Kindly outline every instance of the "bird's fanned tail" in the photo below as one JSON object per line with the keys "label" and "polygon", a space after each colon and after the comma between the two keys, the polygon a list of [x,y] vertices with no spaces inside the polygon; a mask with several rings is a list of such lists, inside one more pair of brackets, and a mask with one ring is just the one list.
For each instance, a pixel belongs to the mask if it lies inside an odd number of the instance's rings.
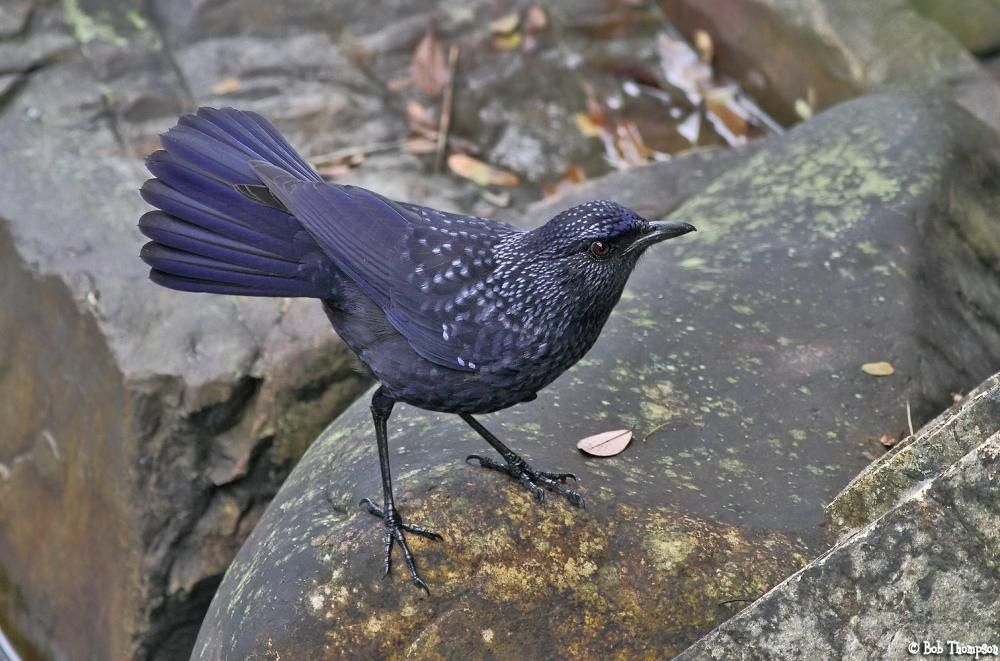
{"label": "bird's fanned tail", "polygon": [[322,298],[330,295],[333,284],[329,263],[315,242],[291,214],[240,192],[237,187],[254,187],[262,184],[249,165],[251,161],[265,161],[304,181],[322,180],[268,122],[256,114],[228,109],[201,108],[196,115],[185,116],[161,138],[164,148],[149,156],[146,164],[155,178],[146,182],[140,191],[144,199],[158,209],[142,216],[138,227],[151,240],[142,248],[141,257],[152,267],[150,278],[160,285],[179,290],[257,296],[301,296]]}

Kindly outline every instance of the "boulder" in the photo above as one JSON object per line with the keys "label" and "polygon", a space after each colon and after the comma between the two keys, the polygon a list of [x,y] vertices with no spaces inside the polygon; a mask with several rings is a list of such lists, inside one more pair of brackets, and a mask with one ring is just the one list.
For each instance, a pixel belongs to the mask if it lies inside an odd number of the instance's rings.
{"label": "boulder", "polygon": [[1000,375],[995,375],[976,388],[951,408],[913,435],[909,436],[865,469],[826,506],[826,517],[829,530],[842,537],[868,524],[894,507],[899,501],[953,464],[975,448],[982,440],[1000,429]]}
{"label": "boulder", "polygon": [[[82,3],[6,3],[0,14],[0,69],[10,82],[0,82],[0,310],[0,427],[0,623],[19,647],[49,658],[177,658],[188,654],[205,608],[226,566],[305,447],[368,384],[314,302],[183,295],[153,286],[137,256],[142,241],[135,222],[147,208],[136,192],[147,175],[139,159],[156,146],[156,136],[196,101],[219,101],[202,87],[188,88],[177,73],[201,67],[191,59],[174,60],[156,46],[154,30],[136,13],[134,22],[104,23]],[[315,36],[265,44],[285,68],[269,74],[270,85],[298,93],[349,127],[362,121],[348,112],[365,81],[328,38]],[[269,93],[265,99],[241,98],[239,104],[276,115],[280,124],[298,134],[310,131],[307,102],[294,107]],[[315,70],[341,69],[343,84],[311,79]],[[358,108],[378,116],[374,90]],[[231,57],[228,75],[246,74]],[[377,131],[376,122],[365,116],[364,127]]]}
{"label": "boulder", "polygon": [[[389,656],[488,658],[531,650],[540,657],[660,656],[677,653],[732,613],[735,603],[752,599],[824,546],[823,507],[875,454],[880,436],[906,428],[906,401],[919,425],[1000,365],[999,196],[990,184],[1000,171],[1000,147],[991,130],[951,103],[910,95],[880,95],[839,105],[719,172],[682,156],[659,168],[660,183],[621,194],[619,182],[606,189],[597,181],[587,193],[690,221],[700,232],[652,251],[639,266],[601,339],[589,354],[532,402],[481,419],[534,466],[577,473],[589,508],[578,512],[552,496],[541,506],[503,476],[462,464],[461,457],[486,448],[457,418],[398,406],[388,427],[397,495],[403,517],[443,533],[445,542],[410,541],[431,595],[411,586],[397,556],[393,576],[381,580],[381,525],[356,505],[361,497],[379,498],[378,471],[367,401],[358,401],[311,446],[234,560],[209,610],[194,650],[197,659]],[[573,446],[583,436],[624,427],[636,434],[625,452],[610,459],[584,458]],[[699,192],[675,186],[699,168],[708,187]],[[894,374],[880,378],[864,372],[863,364],[890,361]],[[671,204],[658,190],[682,192]]]}
{"label": "boulder", "polygon": [[912,7],[921,14],[939,23],[956,37],[961,44],[972,52],[981,55],[990,55],[1000,48],[1000,3],[995,0],[967,0],[961,4],[961,11],[955,11],[956,7],[932,0],[909,0]]}
{"label": "boulder", "polygon": [[[975,401],[939,416],[909,446],[925,442],[940,429],[971,450],[902,495],[874,520],[823,554],[684,652],[677,659],[692,661],[700,659],[846,658],[857,659],[908,659],[918,655],[973,656],[975,652],[951,648],[951,644],[990,646],[978,654],[995,657],[1000,633],[1000,575],[997,571],[1000,547],[1000,416],[978,418],[980,405],[996,407],[1000,399],[1000,373],[979,388]],[[873,471],[883,471],[876,464],[858,479]],[[847,489],[858,490],[858,482]]]}

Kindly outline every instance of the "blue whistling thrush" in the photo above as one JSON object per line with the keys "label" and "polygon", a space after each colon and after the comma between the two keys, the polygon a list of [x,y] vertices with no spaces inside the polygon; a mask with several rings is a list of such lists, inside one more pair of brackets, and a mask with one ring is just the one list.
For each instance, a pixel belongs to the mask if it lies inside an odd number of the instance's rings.
{"label": "blue whistling thrush", "polygon": [[163,148],[149,156],[146,164],[153,176],[141,189],[142,198],[156,208],[141,217],[138,228],[151,240],[140,250],[154,283],[177,290],[233,295],[318,298],[337,333],[381,384],[371,399],[383,490],[381,506],[368,498],[361,503],[384,522],[384,568],[388,575],[393,544],[399,544],[413,581],[424,589],[403,531],[438,540],[438,534],[403,521],[393,502],[386,425],[395,401],[458,415],[500,453],[503,462],[473,454],[468,459],[511,476],[541,501],[547,489],[582,507],[584,499],[565,484],[574,475],[533,469],[472,417],[527,401],[580,359],[593,346],[642,252],[655,243],[695,230],[684,222],[648,221],[614,202],[595,201],[565,210],[537,229],[527,232],[490,219],[460,215],[388,199],[366,189],[324,182],[272,125],[255,113],[201,108],[161,136]]}

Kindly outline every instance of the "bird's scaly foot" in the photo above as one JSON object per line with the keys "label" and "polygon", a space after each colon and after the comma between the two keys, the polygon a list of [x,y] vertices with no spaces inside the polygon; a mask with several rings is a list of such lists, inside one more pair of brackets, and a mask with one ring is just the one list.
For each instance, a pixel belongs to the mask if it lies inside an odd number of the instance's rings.
{"label": "bird's scaly foot", "polygon": [[409,548],[403,533],[405,531],[431,539],[442,541],[443,537],[439,534],[421,527],[403,522],[398,512],[394,507],[384,508],[377,505],[369,498],[361,499],[360,504],[366,506],[368,512],[382,519],[385,527],[384,538],[384,578],[389,575],[391,568],[391,555],[393,544],[398,544],[401,549],[413,583],[429,594],[429,589],[417,572],[413,555]]}
{"label": "bird's scaly foot", "polygon": [[567,498],[571,504],[581,508],[585,507],[584,498],[578,493],[564,486],[568,479],[577,480],[576,476],[571,473],[554,473],[532,469],[528,464],[518,457],[512,462],[500,463],[488,457],[483,457],[479,455],[468,455],[466,462],[474,460],[482,467],[498,471],[509,475],[532,493],[537,501],[543,501],[545,496],[545,489],[559,494]]}

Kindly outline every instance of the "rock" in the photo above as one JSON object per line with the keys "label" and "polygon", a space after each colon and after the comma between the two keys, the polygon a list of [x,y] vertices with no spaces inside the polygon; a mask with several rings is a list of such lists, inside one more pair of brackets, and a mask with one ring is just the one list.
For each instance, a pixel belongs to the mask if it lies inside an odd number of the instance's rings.
{"label": "rock", "polygon": [[985,438],[1000,430],[1000,375],[995,375],[966,396],[961,401],[865,469],[826,507],[827,524],[832,532],[844,535],[873,521],[893,507],[899,500],[939,474],[969,452]]}
{"label": "rock", "polygon": [[[1000,575],[996,572],[1000,551],[1000,433],[1000,417],[978,418],[977,406],[972,404],[947,412],[927,426],[930,430],[946,429],[971,450],[947,468],[917,485],[869,524],[829,550],[680,655],[678,660],[798,658],[909,659],[922,649],[925,641],[943,646],[938,655],[964,656],[948,650],[948,641],[974,645],[997,645],[1000,617]],[[1000,399],[1000,373],[979,389],[980,400],[986,400],[995,409]],[[927,440],[918,436],[911,446]]]}
{"label": "rock", "polygon": [[[0,98],[0,298],[0,335],[5,340],[0,365],[0,623],[21,648],[27,640],[47,658],[176,658],[188,655],[204,610],[225,568],[285,476],[316,434],[367,385],[315,302],[188,296],[152,286],[137,255],[143,240],[134,226],[146,208],[136,191],[147,175],[140,160],[191,99],[176,71],[199,66],[181,57],[178,70],[156,42],[149,26],[106,25],[84,3],[38,3],[26,34],[0,44],[0,70],[18,72]],[[350,100],[364,80],[328,40],[303,38],[268,44],[275,58],[288,57],[284,71],[266,74],[271,85],[305,95],[325,86],[313,101]],[[324,78],[308,83],[316,68],[339,67],[345,86]],[[245,107],[276,110],[272,95],[238,100]],[[301,115],[278,115],[304,133],[312,129]]]}
{"label": "rock", "polygon": [[[802,2],[798,0],[659,0],[670,20],[690,39],[698,28],[709,32],[715,47],[715,63],[722,71],[739,79],[747,91],[771,114],[787,124],[797,120],[794,105],[800,100],[820,109],[865,92],[903,88],[930,89],[955,100],[995,128],[1000,128],[1000,88],[951,33],[939,24],[921,15],[909,0],[845,0],[834,2]],[[939,3],[943,14],[950,5]]]}
{"label": "rock", "polygon": [[955,7],[950,7],[934,0],[909,0],[911,6],[922,15],[938,23],[954,35],[963,46],[974,53],[987,56],[1000,48],[1000,4],[995,0],[967,0],[963,2],[960,11],[954,11]]}
{"label": "rock", "polygon": [[[719,177],[708,156],[680,157],[657,167],[661,182],[618,197],[619,184],[592,183],[588,193],[662,211],[699,227],[692,240],[672,242],[644,257],[601,339],[587,357],[533,401],[482,420],[536,466],[575,472],[589,506],[581,513],[550,497],[542,507],[502,476],[466,466],[460,458],[485,447],[458,419],[399,406],[389,425],[396,490],[404,518],[442,532],[446,542],[411,541],[431,597],[410,586],[398,557],[392,578],[381,580],[380,524],[357,508],[358,498],[379,496],[377,464],[366,400],[358,401],[313,444],[258,524],[225,576],[198,636],[196,658],[398,656],[486,658],[529,649],[541,657],[663,656],[678,652],[730,614],[733,600],[752,598],[824,546],[822,505],[865,465],[883,431],[905,428],[907,399],[919,425],[956,393],[980,382],[1000,359],[1000,283],[997,278],[1000,195],[988,186],[1000,170],[1000,146],[991,131],[954,105],[920,96],[869,97],[836,107],[753,152]],[[579,437],[625,427],[636,435],[628,450],[611,459],[586,458],[573,449]],[[895,375],[876,379],[861,372],[861,364],[881,360],[893,363]],[[704,190],[682,190],[675,181],[700,168]],[[682,205],[666,199],[659,189],[694,195]]]}

